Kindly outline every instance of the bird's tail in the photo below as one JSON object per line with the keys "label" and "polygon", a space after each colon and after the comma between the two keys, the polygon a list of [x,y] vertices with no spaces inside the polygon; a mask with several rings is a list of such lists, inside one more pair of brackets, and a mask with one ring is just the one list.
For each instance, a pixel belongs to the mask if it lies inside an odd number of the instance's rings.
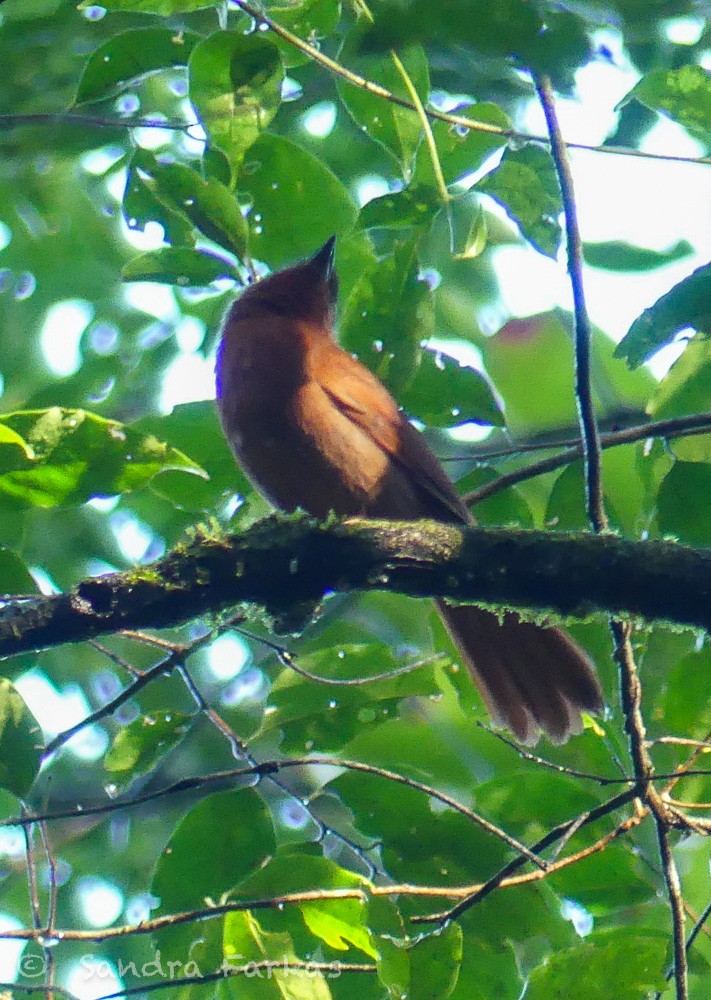
{"label": "bird's tail", "polygon": [[501,618],[477,606],[449,605],[437,600],[437,607],[450,634],[480,691],[494,722],[509,728],[523,744],[536,743],[542,729],[555,742],[563,742],[571,735],[582,731],[581,711],[599,713],[603,706],[603,696],[599,681],[590,660],[563,630],[522,621],[515,613],[507,613]]}

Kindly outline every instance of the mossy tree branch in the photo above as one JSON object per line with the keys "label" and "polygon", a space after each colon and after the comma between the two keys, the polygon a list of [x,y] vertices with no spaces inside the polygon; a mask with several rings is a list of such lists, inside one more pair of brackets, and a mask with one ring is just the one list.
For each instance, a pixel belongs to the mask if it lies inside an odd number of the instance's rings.
{"label": "mossy tree branch", "polygon": [[260,604],[285,624],[299,625],[328,591],[390,590],[418,597],[440,596],[579,619],[606,612],[711,629],[711,550],[695,549],[665,541],[628,541],[612,534],[564,533],[469,527],[432,522],[330,521],[322,524],[304,515],[273,515],[238,535],[201,532],[152,565],[85,580],[67,594],[8,600],[0,609],[0,657],[89,639],[103,633],[146,627],[164,628],[243,602]]}

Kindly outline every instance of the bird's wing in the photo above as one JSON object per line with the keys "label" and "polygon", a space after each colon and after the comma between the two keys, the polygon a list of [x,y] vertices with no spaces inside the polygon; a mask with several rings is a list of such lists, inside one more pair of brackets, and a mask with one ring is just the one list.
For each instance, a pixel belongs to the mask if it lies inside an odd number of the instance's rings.
{"label": "bird's wing", "polygon": [[328,377],[318,379],[321,388],[340,411],[374,441],[407,475],[412,485],[426,494],[429,509],[434,506],[433,515],[442,519],[470,522],[471,516],[448,476],[420,433],[407,421],[386,388],[368,369],[345,352],[329,353],[329,365],[324,369]]}

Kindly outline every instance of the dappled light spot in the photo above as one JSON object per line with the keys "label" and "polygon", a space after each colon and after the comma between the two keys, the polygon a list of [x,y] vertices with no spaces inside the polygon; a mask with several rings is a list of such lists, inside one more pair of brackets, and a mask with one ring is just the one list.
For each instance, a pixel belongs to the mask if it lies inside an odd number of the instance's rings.
{"label": "dappled light spot", "polygon": [[23,301],[32,296],[37,286],[37,282],[35,276],[30,272],[26,271],[19,274],[16,280],[13,296],[17,301]]}
{"label": "dappled light spot", "polygon": [[207,658],[210,670],[214,677],[219,680],[231,680],[239,674],[251,658],[250,650],[246,642],[236,634],[225,634],[215,639],[208,649]]}
{"label": "dappled light spot", "polygon": [[124,901],[122,894],[115,885],[103,879],[95,877],[87,877],[80,880],[76,888],[82,910],[87,921],[93,927],[106,927],[113,923],[118,917],[123,909]]}
{"label": "dappled light spot", "polygon": [[47,366],[58,376],[70,376],[80,369],[82,361],[80,348],[81,336],[93,316],[93,306],[85,300],[74,299],[56,303],[48,309],[40,333],[40,344]]}
{"label": "dappled light spot", "polygon": [[308,134],[316,138],[325,138],[332,132],[336,122],[336,105],[331,101],[324,101],[314,105],[304,112],[302,116],[302,126]]}
{"label": "dappled light spot", "polygon": [[113,963],[104,958],[95,957],[92,953],[86,952],[71,968],[66,981],[66,987],[77,1000],[96,1000],[100,997],[117,993],[124,987]]}

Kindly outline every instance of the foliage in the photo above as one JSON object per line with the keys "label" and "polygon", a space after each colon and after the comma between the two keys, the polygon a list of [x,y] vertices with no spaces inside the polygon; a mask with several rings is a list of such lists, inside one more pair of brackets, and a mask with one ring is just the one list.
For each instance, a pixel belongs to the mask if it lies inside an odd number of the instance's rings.
{"label": "foliage", "polygon": [[[605,24],[639,75],[622,100],[612,145],[637,146],[660,115],[707,145],[711,126],[707,33],[683,45],[664,29],[705,9],[689,0],[548,2],[463,0],[266,0],[261,5],[213,0],[102,0],[104,4],[6,0],[0,7],[3,94],[0,171],[0,279],[2,410],[0,423],[0,593],[31,601],[36,590],[66,589],[87,576],[153,561],[195,524],[240,527],[266,511],[223,441],[210,396],[220,317],[244,283],[308,254],[336,234],[341,341],[386,382],[467,491],[480,489],[577,437],[572,320],[554,307],[531,317],[510,314],[496,276],[499,253],[528,245],[552,266],[564,244],[561,187],[547,142],[517,131],[535,95],[530,71],[548,74],[560,94],[574,95],[581,68],[606,65]],[[256,610],[240,609],[241,637],[232,619],[189,622],[162,637],[128,634],[6,660],[0,687],[0,925],[30,927],[26,858],[40,909],[17,976],[27,988],[33,956],[77,997],[89,996],[86,971],[93,961],[92,997],[149,984],[173,995],[307,1000],[555,997],[639,999],[665,988],[670,956],[670,916],[652,828],[629,803],[587,825],[587,814],[621,790],[584,777],[632,772],[606,623],[597,620],[571,626],[600,669],[611,711],[564,747],[542,745],[548,769],[480,727],[486,712],[429,605],[385,593],[327,600],[316,620],[283,651]],[[590,266],[627,275],[659,274],[659,289],[617,348],[605,329],[591,331],[593,397],[602,431],[615,432],[653,418],[679,421],[666,440],[634,439],[603,454],[604,495],[613,528],[632,538],[672,537],[697,546],[711,545],[711,433],[682,436],[686,416],[710,409],[709,267],[683,233],[669,249],[638,246],[622,218],[618,234],[583,245]],[[659,626],[635,631],[649,740],[708,737],[711,665],[707,638]],[[475,511],[482,523],[571,530],[586,527],[583,463],[567,465],[491,492]],[[567,820],[574,826],[547,854],[550,872],[529,865],[451,924],[415,922],[450,906],[517,856],[511,846],[478,825],[472,810],[528,846]],[[708,907],[708,848],[698,834],[673,843],[690,916]],[[690,996],[708,996],[711,944],[702,931],[691,949]],[[672,796],[697,804],[710,800],[703,754]],[[652,747],[658,772],[670,773],[688,759],[689,747],[665,741]],[[660,380],[643,363],[674,340],[681,355]],[[28,829],[27,844],[15,823],[23,810],[66,816]],[[118,904],[111,913],[96,902],[96,883]],[[108,923],[134,926],[125,934],[101,938]],[[151,934],[133,931],[146,918],[158,921]],[[71,931],[95,932],[90,946]],[[0,966],[12,947],[0,938]],[[472,427],[489,432],[476,446]]]}

